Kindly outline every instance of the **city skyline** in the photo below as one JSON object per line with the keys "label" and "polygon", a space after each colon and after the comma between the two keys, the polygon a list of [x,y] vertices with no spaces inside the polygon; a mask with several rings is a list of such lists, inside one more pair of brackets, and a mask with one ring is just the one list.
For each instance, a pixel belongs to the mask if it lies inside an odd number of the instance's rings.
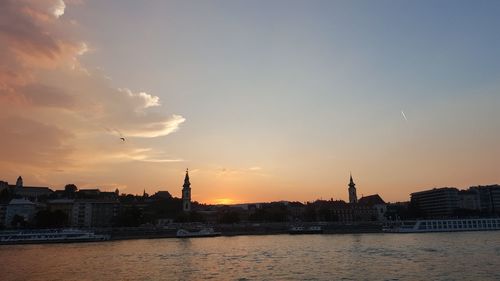
{"label": "city skyline", "polygon": [[349,171],[354,177],[359,196],[379,193],[387,202],[406,201],[412,192],[446,186],[462,188],[500,183],[500,117],[498,111],[500,104],[500,37],[495,27],[500,25],[498,2],[480,1],[481,5],[465,1],[371,2],[314,1],[309,3],[297,1],[217,1],[213,2],[165,1],[31,1],[0,2],[0,132],[0,158],[1,180],[13,181],[21,174],[29,185],[47,185],[60,190],[67,183],[135,194],[165,190],[180,198],[184,170],[190,166],[194,201],[209,203],[239,203],[287,200],[300,202],[334,198],[348,201],[347,187]]}
{"label": "city skyline", "polygon": [[[326,198],[319,197],[312,200],[286,200],[286,198],[279,198],[275,200],[262,201],[258,202],[257,201],[235,202],[231,200],[226,201],[222,199],[215,202],[207,202],[191,200],[191,186],[189,173],[189,169],[186,169],[183,179],[183,183],[180,196],[176,196],[178,192],[174,190],[169,190],[153,189],[155,194],[158,192],[162,193],[166,192],[172,196],[182,200],[183,212],[190,212],[191,208],[191,202],[194,201],[200,204],[215,205],[238,205],[275,202],[298,202],[309,203],[319,201],[342,201],[351,204],[358,204],[358,199],[377,196],[382,199],[379,193],[370,194],[358,193],[355,182],[351,172],[349,178],[345,194],[348,194],[347,200],[341,196]],[[114,190],[110,190],[96,186],[80,188],[72,183],[68,183],[64,187],[56,188],[52,186],[41,186],[25,185],[22,176],[18,176],[14,185],[7,181],[0,180],[0,187],[2,183],[5,187],[9,186],[13,188],[15,187],[32,189],[37,190],[42,190],[43,195],[56,191],[63,191],[70,187],[83,192],[90,190],[91,191],[100,190],[109,193],[113,193],[117,195],[127,195],[147,197],[151,195],[146,189],[142,189],[142,193],[127,193],[121,192],[118,187]],[[437,190],[446,190],[453,189],[460,190],[456,187],[446,186],[436,187],[428,188],[424,190],[412,191],[406,199],[391,202],[387,200],[386,204],[396,204],[409,202],[410,197],[417,193],[426,192]],[[489,185],[470,185],[468,189],[482,187],[497,187],[499,184],[491,184]]]}

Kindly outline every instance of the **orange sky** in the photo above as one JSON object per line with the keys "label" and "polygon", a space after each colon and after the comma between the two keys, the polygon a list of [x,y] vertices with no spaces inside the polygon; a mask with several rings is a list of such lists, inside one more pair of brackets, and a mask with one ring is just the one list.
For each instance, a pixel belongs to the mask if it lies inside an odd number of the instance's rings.
{"label": "orange sky", "polygon": [[21,174],[26,185],[46,185],[58,190],[71,182],[82,188],[98,188],[138,194],[166,190],[180,197],[185,168],[190,168],[194,200],[207,203],[235,203],[280,200],[309,201],[321,198],[347,199],[348,173],[353,172],[359,196],[378,193],[387,201],[407,201],[411,192],[436,187],[450,186],[465,188],[472,185],[500,183],[500,62],[498,58],[499,35],[481,25],[494,26],[498,19],[485,8],[481,22],[468,17],[456,25],[440,22],[442,14],[430,15],[431,20],[415,30],[426,8],[396,11],[372,11],[335,3],[297,3],[281,6],[241,3],[152,2],[145,6],[132,1],[111,1],[9,0],[0,4],[0,179],[12,183]]}

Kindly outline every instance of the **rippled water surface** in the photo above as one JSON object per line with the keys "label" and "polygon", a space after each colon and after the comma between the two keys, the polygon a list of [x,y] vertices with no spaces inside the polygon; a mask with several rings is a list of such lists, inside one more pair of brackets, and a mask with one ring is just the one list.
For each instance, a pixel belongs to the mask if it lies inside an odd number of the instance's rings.
{"label": "rippled water surface", "polygon": [[135,240],[92,243],[0,246],[0,280],[203,280],[207,279],[218,280],[500,280],[500,232],[435,233],[413,234],[296,235],[283,235],[223,237],[190,239],[165,239]]}

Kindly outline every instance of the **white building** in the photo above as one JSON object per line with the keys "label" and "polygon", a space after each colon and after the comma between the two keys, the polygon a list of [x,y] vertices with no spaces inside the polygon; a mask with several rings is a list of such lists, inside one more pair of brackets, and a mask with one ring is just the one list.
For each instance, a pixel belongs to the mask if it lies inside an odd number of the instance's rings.
{"label": "white building", "polygon": [[33,219],[37,211],[37,204],[25,199],[12,199],[7,206],[6,210],[5,219],[5,227],[12,227],[12,221],[16,215],[24,218],[25,222],[31,222]]}

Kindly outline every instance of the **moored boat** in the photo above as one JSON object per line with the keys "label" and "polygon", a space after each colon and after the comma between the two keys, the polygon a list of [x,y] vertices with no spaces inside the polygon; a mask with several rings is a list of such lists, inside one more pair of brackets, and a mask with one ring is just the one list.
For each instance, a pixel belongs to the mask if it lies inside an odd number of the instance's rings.
{"label": "moored boat", "polygon": [[6,231],[0,232],[0,244],[27,244],[50,243],[58,243],[81,242],[89,242],[109,240],[111,236],[102,234],[95,234],[93,231],[77,229],[42,229],[38,230],[26,230]]}
{"label": "moored boat", "polygon": [[319,234],[323,233],[323,230],[321,226],[312,226],[305,228],[307,227],[299,226],[294,226],[289,229],[289,234]]}
{"label": "moored boat", "polygon": [[429,220],[398,221],[386,224],[383,228],[383,232],[404,233],[433,232],[447,232],[470,231],[500,230],[500,218],[477,218],[475,219],[451,219]]}

